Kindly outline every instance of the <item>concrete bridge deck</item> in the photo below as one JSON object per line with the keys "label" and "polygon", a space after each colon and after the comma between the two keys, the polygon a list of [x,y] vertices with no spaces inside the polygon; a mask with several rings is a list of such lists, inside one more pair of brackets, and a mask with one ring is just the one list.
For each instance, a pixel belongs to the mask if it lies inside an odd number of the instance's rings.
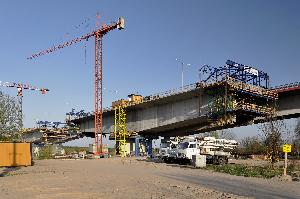
{"label": "concrete bridge deck", "polygon": [[[130,106],[126,108],[127,112],[127,130],[136,132],[142,136],[149,136],[153,137],[162,136],[181,136],[213,130],[223,129],[263,122],[265,120],[260,117],[256,117],[251,121],[237,122],[233,124],[229,124],[222,126],[216,125],[215,121],[211,119],[207,116],[208,110],[208,98],[202,88],[197,88],[195,83],[182,89],[175,90],[155,95],[145,97],[146,101],[142,103]],[[279,119],[287,119],[300,117],[300,84],[296,83],[285,87],[274,88],[278,94],[276,118]],[[92,137],[94,136],[94,115],[89,115],[72,121],[79,125],[82,132],[86,135]],[[114,111],[111,109],[106,109],[103,113],[103,134],[109,134],[114,131]]]}

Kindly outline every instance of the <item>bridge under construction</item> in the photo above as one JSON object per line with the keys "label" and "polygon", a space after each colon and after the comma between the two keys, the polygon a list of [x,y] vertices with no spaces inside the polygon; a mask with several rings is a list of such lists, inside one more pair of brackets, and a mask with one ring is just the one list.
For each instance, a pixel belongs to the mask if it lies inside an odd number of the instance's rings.
{"label": "bridge under construction", "polygon": [[[228,60],[224,67],[215,68],[208,66],[204,66],[200,70],[204,79],[194,84],[188,85],[178,89],[148,96],[130,94],[128,100],[122,99],[112,102],[112,106],[103,110],[103,134],[110,135],[110,139],[115,140],[117,148],[122,152],[127,139],[136,139],[145,138],[150,144],[152,139],[156,139],[160,136],[167,137],[182,136],[211,131],[249,125],[256,123],[265,122],[271,118],[278,119],[282,119],[295,118],[300,116],[300,84],[296,83],[272,88],[269,87],[269,76],[265,73],[256,69]],[[67,140],[79,138],[85,136],[94,137],[94,114],[81,111],[80,114],[69,114],[68,120],[79,128],[72,137],[66,136],[61,139],[54,134],[50,134],[53,141],[59,143]],[[49,134],[39,132],[34,136],[45,140]],[[32,139],[32,133],[28,133],[26,137]]]}

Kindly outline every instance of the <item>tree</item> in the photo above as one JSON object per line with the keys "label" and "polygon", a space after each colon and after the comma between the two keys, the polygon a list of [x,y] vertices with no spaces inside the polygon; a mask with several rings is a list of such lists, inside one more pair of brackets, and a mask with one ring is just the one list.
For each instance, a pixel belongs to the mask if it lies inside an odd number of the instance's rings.
{"label": "tree", "polygon": [[8,95],[7,95],[0,91],[0,140],[4,140],[6,141],[10,140],[14,140],[18,138],[20,131],[22,127],[22,116],[20,110],[20,105],[17,99]]}
{"label": "tree", "polygon": [[292,155],[297,156],[299,159],[300,151],[300,119],[298,119],[294,130],[294,137],[292,149]]}
{"label": "tree", "polygon": [[294,129],[295,136],[298,141],[300,141],[300,119],[298,119],[296,124],[295,131]]}
{"label": "tree", "polygon": [[261,135],[262,140],[266,147],[265,152],[269,159],[272,164],[276,163],[279,159],[279,152],[281,151],[281,147],[284,142],[288,137],[289,132],[287,127],[283,120],[274,120],[276,119],[269,117],[267,122],[261,125],[260,128],[262,134]]}
{"label": "tree", "polygon": [[256,136],[252,136],[254,137],[246,137],[242,140],[241,144],[243,148],[242,149],[241,153],[247,154],[250,155],[251,154],[256,155],[260,155],[265,153],[266,148],[263,142]]}
{"label": "tree", "polygon": [[219,137],[223,139],[227,139],[232,140],[236,139],[236,137],[234,133],[229,129],[225,129],[218,131]]}
{"label": "tree", "polygon": [[214,137],[218,139],[228,139],[232,140],[235,139],[235,135],[231,130],[227,129],[222,129],[224,130],[213,131],[204,133],[202,136],[205,137]]}

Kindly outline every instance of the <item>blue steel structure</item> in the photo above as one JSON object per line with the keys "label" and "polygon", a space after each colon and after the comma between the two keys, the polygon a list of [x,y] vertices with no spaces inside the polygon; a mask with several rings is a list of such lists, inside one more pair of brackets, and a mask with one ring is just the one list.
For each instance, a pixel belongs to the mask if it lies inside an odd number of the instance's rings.
{"label": "blue steel structure", "polygon": [[[207,65],[205,65],[199,70],[200,74],[200,81],[207,82],[211,81],[214,82],[225,81],[227,77],[231,77],[238,81],[267,89],[270,87],[269,78],[268,74],[252,67],[237,63],[233,61],[229,60],[227,60],[225,66],[219,67],[218,68]],[[201,77],[206,77],[202,79]]]}
{"label": "blue steel structure", "polygon": [[80,117],[84,117],[88,116],[88,113],[84,113],[86,112],[83,110],[79,110],[81,111],[76,112],[74,108],[72,108],[71,112],[66,113],[66,115],[72,117],[70,116],[75,116],[79,118]]}
{"label": "blue steel structure", "polygon": [[40,129],[41,127],[43,128],[47,128],[49,127],[54,128],[58,128],[60,124],[61,125],[65,125],[68,123],[58,122],[42,121],[37,121],[36,123]]}

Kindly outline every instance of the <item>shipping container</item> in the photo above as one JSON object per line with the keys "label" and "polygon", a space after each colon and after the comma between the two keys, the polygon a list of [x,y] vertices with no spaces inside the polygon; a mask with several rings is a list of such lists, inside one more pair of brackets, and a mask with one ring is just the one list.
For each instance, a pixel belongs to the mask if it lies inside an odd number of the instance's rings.
{"label": "shipping container", "polygon": [[31,166],[32,164],[31,144],[32,143],[0,143],[0,167],[17,166]]}

